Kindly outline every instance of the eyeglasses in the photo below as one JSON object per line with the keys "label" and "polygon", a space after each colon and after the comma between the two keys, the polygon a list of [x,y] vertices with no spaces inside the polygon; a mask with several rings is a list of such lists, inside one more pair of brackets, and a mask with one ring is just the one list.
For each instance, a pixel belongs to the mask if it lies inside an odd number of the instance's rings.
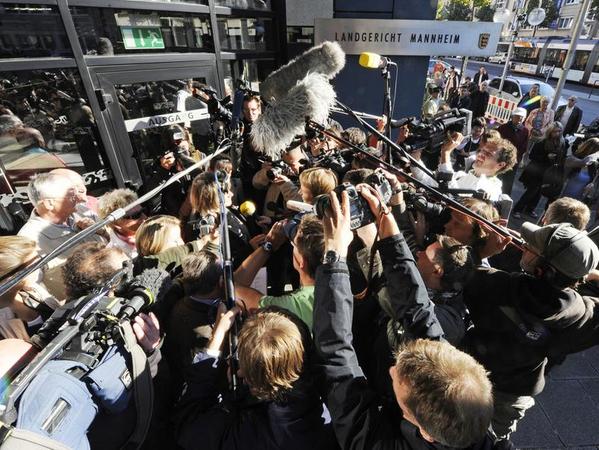
{"label": "eyeglasses", "polygon": [[135,210],[127,213],[124,217],[124,218],[134,220],[136,220],[144,217],[144,213],[143,209],[138,209],[140,210]]}

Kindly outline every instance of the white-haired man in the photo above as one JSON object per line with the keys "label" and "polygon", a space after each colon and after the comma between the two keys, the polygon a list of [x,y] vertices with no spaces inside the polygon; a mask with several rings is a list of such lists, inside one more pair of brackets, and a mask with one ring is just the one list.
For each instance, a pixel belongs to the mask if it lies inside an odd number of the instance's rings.
{"label": "white-haired man", "polygon": [[[17,234],[35,240],[40,250],[40,254],[47,254],[66,241],[79,231],[93,224],[93,220],[75,215],[76,206],[80,199],[76,188],[69,177],[59,173],[46,173],[38,175],[30,181],[27,190],[28,197],[34,208],[29,219]],[[49,291],[59,299],[64,298],[62,279],[59,270],[52,270],[62,265],[70,254],[69,249],[61,255],[49,262],[44,277],[44,281]],[[92,235],[85,238],[82,242],[97,241],[103,241],[99,235]]]}

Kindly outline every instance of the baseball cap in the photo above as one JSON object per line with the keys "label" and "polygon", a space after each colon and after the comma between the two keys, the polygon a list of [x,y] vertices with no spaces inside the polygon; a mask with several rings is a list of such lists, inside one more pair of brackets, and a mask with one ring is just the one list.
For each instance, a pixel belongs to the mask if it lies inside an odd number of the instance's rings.
{"label": "baseball cap", "polygon": [[545,259],[557,270],[564,275],[574,280],[580,279],[586,275],[599,264],[599,249],[585,231],[580,231],[568,223],[546,225],[542,227],[526,221],[521,227],[521,234],[526,243],[538,250]]}
{"label": "baseball cap", "polygon": [[525,118],[527,115],[527,111],[526,109],[521,107],[516,107],[512,112],[512,116],[517,115]]}

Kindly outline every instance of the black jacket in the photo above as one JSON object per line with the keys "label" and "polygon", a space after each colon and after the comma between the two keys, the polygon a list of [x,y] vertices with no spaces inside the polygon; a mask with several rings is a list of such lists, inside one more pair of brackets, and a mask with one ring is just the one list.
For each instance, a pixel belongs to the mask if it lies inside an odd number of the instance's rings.
{"label": "black jacket", "polygon": [[[582,117],[582,110],[575,105],[563,131],[563,135],[573,134],[578,131]],[[566,108],[566,105],[562,105],[557,108],[555,116],[555,121],[561,121],[562,116]]]}
{"label": "black jacket", "polygon": [[[353,298],[350,287],[349,274],[345,261],[318,266],[316,277],[313,333],[319,355],[323,380],[321,385],[324,390],[337,439],[342,449],[369,450],[448,449],[440,444],[432,444],[424,440],[416,427],[404,419],[396,402],[382,405],[380,399],[369,386],[360,366],[351,342],[352,338],[351,328],[353,305]],[[487,437],[483,442],[470,448],[483,449],[490,449],[494,447]],[[430,317],[431,327],[440,331],[440,326],[434,315]]]}
{"label": "black jacket", "polygon": [[470,352],[491,372],[490,377],[498,391],[519,395],[536,395],[543,390],[547,356],[558,354],[565,354],[582,350],[597,342],[599,315],[595,316],[596,299],[584,298],[572,289],[559,290],[545,281],[523,273],[509,273],[496,270],[479,268],[464,289],[464,299],[474,326],[468,330],[466,340]]}
{"label": "black jacket", "polygon": [[399,234],[380,241],[377,246],[382,259],[389,297],[394,311],[393,319],[401,322],[406,333],[406,337],[411,339],[424,338],[436,340],[445,338],[452,344],[458,346],[465,334],[465,309],[463,305],[461,293],[458,293],[449,300],[438,304],[433,302],[430,297],[412,254],[403,236]]}

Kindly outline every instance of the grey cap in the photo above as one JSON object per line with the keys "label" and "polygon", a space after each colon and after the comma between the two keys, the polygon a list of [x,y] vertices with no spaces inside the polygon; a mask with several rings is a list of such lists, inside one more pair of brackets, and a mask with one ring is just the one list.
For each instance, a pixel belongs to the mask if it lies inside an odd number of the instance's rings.
{"label": "grey cap", "polygon": [[538,250],[545,259],[558,271],[569,278],[576,280],[585,276],[599,264],[599,249],[585,231],[581,231],[567,223],[546,225],[542,227],[529,222],[522,223],[521,234],[526,243]]}

